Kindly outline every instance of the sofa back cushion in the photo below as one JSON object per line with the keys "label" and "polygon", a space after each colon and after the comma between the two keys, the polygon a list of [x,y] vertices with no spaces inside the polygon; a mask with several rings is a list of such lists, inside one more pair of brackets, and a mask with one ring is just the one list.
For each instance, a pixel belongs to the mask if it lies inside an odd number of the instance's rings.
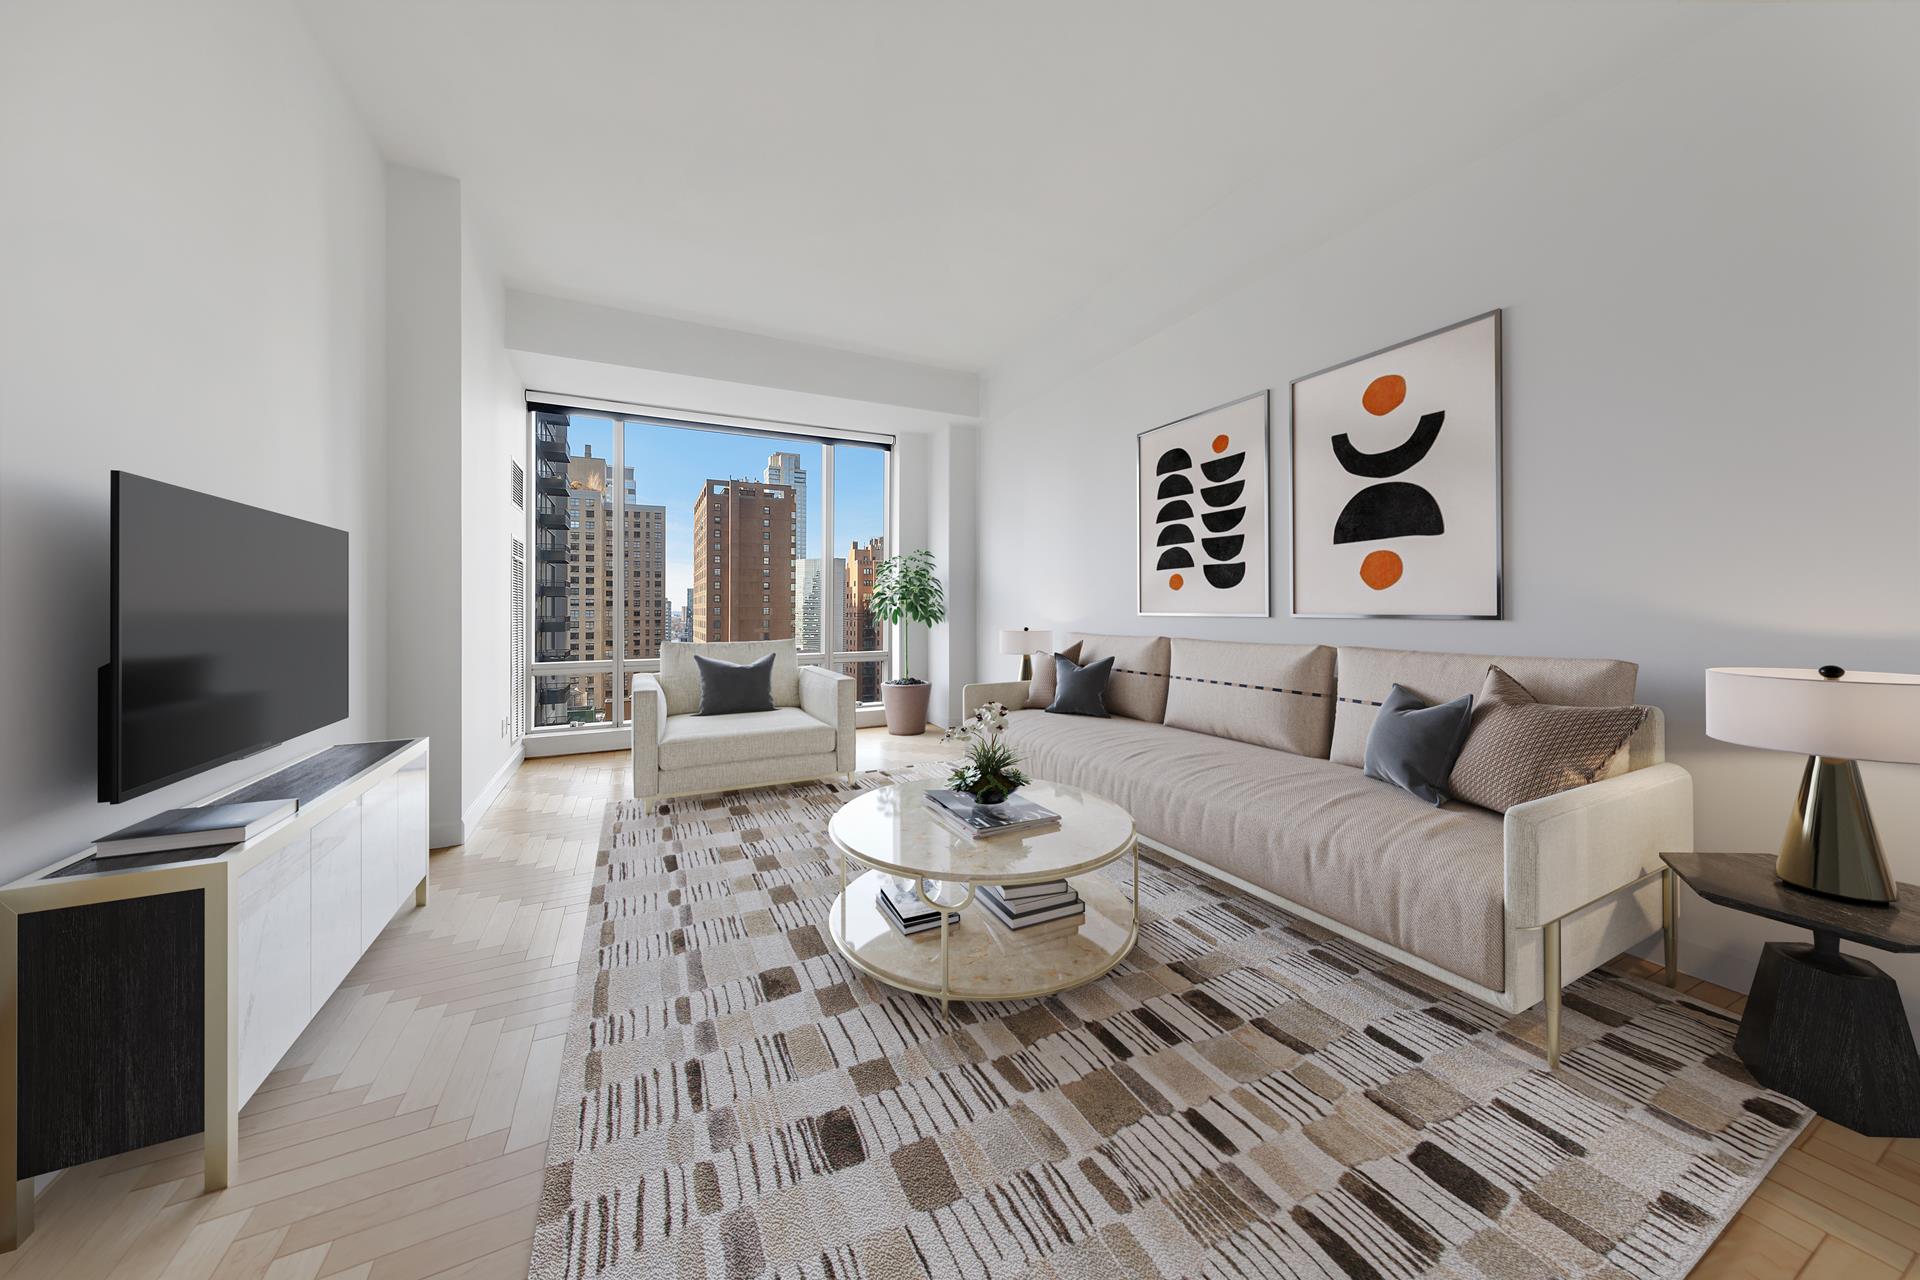
{"label": "sofa back cushion", "polygon": [[1482,655],[1340,646],[1337,659],[1337,694],[1330,759],[1363,768],[1366,741],[1380,706],[1396,682],[1432,705],[1480,692],[1490,665],[1499,665],[1543,702],[1572,706],[1622,706],[1634,703],[1637,674],[1636,663],[1614,660]]}
{"label": "sofa back cushion", "polygon": [[1170,668],[1170,643],[1167,637],[1105,635],[1076,633],[1058,637],[1063,649],[1078,642],[1079,650],[1078,664],[1086,666],[1112,656],[1114,664],[1104,700],[1110,715],[1157,723],[1163,722],[1168,696],[1168,676]]}
{"label": "sofa back cushion", "polygon": [[701,703],[701,681],[694,655],[699,654],[737,664],[751,663],[769,654],[773,655],[772,694],[775,707],[799,706],[798,667],[795,644],[790,640],[781,640],[696,643],[668,642],[661,646],[659,679],[665,695],[668,715],[698,714]]}
{"label": "sofa back cushion", "polygon": [[1166,725],[1321,759],[1328,758],[1334,723],[1336,651],[1330,646],[1242,643],[1174,637],[1170,642],[1170,665],[1164,721]]}

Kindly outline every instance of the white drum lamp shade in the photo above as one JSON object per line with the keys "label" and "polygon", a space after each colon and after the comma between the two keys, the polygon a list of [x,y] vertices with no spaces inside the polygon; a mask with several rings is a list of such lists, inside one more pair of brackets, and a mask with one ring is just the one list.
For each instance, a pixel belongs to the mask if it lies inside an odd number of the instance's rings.
{"label": "white drum lamp shade", "polygon": [[1777,668],[1713,668],[1706,672],[1706,734],[1714,739],[1736,744],[1831,758],[1920,764],[1920,675],[1848,671],[1831,678],[1811,669]]}
{"label": "white drum lamp shade", "polygon": [[1028,655],[1049,650],[1053,641],[1049,630],[1016,629],[1003,629],[1000,633],[1000,652],[1009,655]]}
{"label": "white drum lamp shade", "polygon": [[1799,792],[1784,833],[1776,868],[1782,881],[1797,887],[1859,902],[1890,903],[1899,895],[1872,821],[1858,760],[1920,764],[1920,675],[1849,671],[1831,666],[1818,669],[1716,668],[1706,671],[1706,733],[1719,741],[1808,755]]}
{"label": "white drum lamp shade", "polygon": [[1021,679],[1030,681],[1032,677],[1031,654],[1049,651],[1053,644],[1050,630],[1016,629],[1003,629],[1000,633],[1000,651],[1005,654],[1022,656]]}

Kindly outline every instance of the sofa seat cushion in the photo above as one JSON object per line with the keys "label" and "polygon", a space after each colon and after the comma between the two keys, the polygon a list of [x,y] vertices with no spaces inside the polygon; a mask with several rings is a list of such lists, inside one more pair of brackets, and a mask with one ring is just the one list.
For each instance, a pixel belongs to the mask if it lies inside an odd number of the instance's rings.
{"label": "sofa seat cushion", "polygon": [[1033,776],[1087,789],[1128,809],[1142,835],[1492,990],[1505,988],[1504,831],[1500,817],[1466,805],[1432,806],[1389,784],[1366,778],[1360,769],[1158,724],[1130,720],[1054,716],[1024,709],[1010,714],[1006,737]]}
{"label": "sofa seat cushion", "polygon": [[835,752],[835,729],[796,707],[781,707],[770,711],[704,716],[694,714],[668,715],[659,745],[659,767],[663,770],[679,770],[717,764],[745,763],[762,759]]}

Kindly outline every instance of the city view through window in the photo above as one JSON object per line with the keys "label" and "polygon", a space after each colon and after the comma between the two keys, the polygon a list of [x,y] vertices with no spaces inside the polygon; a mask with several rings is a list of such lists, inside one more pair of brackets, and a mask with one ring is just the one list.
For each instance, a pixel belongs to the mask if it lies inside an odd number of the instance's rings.
{"label": "city view through window", "polygon": [[790,639],[801,654],[855,677],[858,701],[875,703],[886,668],[888,632],[869,607],[874,567],[886,554],[888,451],[874,445],[761,436],[586,413],[540,412],[533,414],[532,604],[533,725],[536,730],[616,725],[627,719],[625,690],[635,669],[652,669],[664,641]]}

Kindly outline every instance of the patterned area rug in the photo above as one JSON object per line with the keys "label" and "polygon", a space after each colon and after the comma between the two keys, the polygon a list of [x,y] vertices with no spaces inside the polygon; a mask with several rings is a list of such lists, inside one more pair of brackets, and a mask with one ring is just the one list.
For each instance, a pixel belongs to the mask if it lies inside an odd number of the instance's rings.
{"label": "patterned area rug", "polygon": [[[1189,870],[1142,859],[1140,944],[1106,979],[1047,1000],[952,1006],[893,991],[858,975],[827,942],[825,916],[839,886],[826,821],[853,789],[824,782],[668,803],[654,816],[627,801],[608,819],[558,1097],[530,1276],[545,1280],[597,1277],[1152,1277],[1679,1276],[1691,1267],[1809,1117],[1800,1105],[1757,1087],[1731,1053],[1734,1018],[1662,988],[1599,972],[1568,988],[1562,1071],[1545,1071],[1536,1012],[1512,1019]],[[925,767],[857,776],[858,788],[941,771]]]}

